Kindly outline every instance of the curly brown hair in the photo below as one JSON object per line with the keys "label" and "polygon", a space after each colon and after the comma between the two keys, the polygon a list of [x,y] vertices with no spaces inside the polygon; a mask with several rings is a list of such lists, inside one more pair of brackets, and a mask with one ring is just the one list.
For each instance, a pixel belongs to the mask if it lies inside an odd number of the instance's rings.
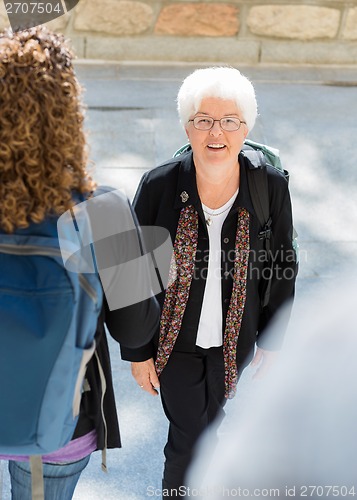
{"label": "curly brown hair", "polygon": [[86,171],[88,157],[86,139],[83,128],[84,116],[84,109],[81,101],[82,89],[76,77],[72,63],[74,55],[63,36],[52,32],[41,26],[18,32],[6,31],[0,34],[0,227],[6,232],[11,233],[17,228],[27,228],[31,222],[40,224],[48,214],[59,215],[71,207],[73,190],[83,193],[89,193],[96,187]]}

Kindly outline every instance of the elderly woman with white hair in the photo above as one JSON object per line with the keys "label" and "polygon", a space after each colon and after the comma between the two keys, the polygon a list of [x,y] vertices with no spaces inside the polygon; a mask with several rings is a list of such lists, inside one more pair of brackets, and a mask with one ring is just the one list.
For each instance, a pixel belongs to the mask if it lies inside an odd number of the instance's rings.
{"label": "elderly woman with white hair", "polygon": [[[287,182],[284,176],[268,165],[267,170],[273,235],[272,248],[274,264],[269,303],[263,308],[261,299],[264,282],[264,243],[259,236],[261,229],[249,192],[247,177],[250,162],[241,152],[244,141],[256,121],[257,107],[254,89],[250,81],[236,69],[227,67],[213,67],[195,71],[185,79],[178,93],[178,112],[191,146],[189,151],[144,174],[133,202],[140,224],[144,226],[161,226],[169,230],[175,248],[170,271],[175,278],[165,292],[158,296],[162,308],[160,328],[152,343],[137,350],[122,349],[122,357],[132,362],[132,373],[140,387],[154,395],[159,387],[164,410],[169,422],[169,432],[164,454],[163,497],[185,496],[185,477],[197,439],[210,424],[224,414],[223,408],[226,398],[233,397],[238,379],[244,367],[252,360],[255,346],[256,352],[253,362],[262,370],[272,357],[272,351],[279,349],[284,334],[283,329],[264,339],[264,332],[281,306],[293,297],[296,272],[296,264],[292,247],[292,214]],[[148,244],[155,249],[155,241]]]}

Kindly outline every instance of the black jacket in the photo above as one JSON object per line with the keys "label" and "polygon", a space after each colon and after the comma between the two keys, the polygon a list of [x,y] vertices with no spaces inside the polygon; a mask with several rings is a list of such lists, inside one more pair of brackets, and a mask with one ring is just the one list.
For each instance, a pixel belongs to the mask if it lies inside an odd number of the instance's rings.
{"label": "black jacket", "polygon": [[[287,182],[283,174],[268,165],[268,181],[273,233],[272,254],[274,259],[273,278],[269,304],[262,309],[261,297],[266,283],[264,279],[269,271],[267,265],[263,241],[257,237],[261,229],[253,207],[248,188],[246,171],[249,166],[249,160],[240,154],[239,161],[241,167],[239,192],[223,225],[221,237],[222,255],[222,290],[223,332],[233,284],[232,276],[234,260],[234,249],[238,207],[245,207],[250,213],[250,253],[247,286],[247,296],[237,348],[237,363],[238,369],[248,363],[256,341],[261,348],[276,349],[280,347],[283,338],[285,327],[281,328],[272,335],[264,337],[264,332],[281,306],[293,297],[296,274],[296,257],[292,245],[292,220],[291,205]],[[143,175],[133,203],[140,225],[155,225],[167,228],[174,243],[181,208],[193,203],[199,215],[198,246],[197,250],[195,275],[191,285],[189,298],[184,315],[181,329],[174,348],[181,351],[194,351],[205,285],[204,271],[208,263],[209,241],[205,220],[197,190],[195,171],[191,152],[173,159]],[[158,340],[158,331],[152,342],[139,349],[130,349],[122,348],[122,358],[133,361],[141,361],[155,356]],[[164,299],[164,291],[157,297],[162,308]],[[154,240],[148,243],[151,249],[157,246]],[[187,193],[188,199],[179,195]]]}

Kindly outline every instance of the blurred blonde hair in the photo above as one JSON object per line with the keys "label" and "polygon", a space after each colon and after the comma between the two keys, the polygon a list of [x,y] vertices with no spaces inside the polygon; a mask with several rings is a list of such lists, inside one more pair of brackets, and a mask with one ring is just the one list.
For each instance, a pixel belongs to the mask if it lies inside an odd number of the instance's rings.
{"label": "blurred blonde hair", "polygon": [[83,129],[84,113],[81,101],[82,90],[77,80],[72,64],[73,54],[62,35],[51,32],[42,26],[26,30],[18,32],[6,31],[0,34],[0,216],[0,227],[6,232],[11,233],[17,228],[25,228],[31,223],[41,223],[47,215],[59,215],[68,209],[73,205],[72,192],[89,193],[96,187],[86,171],[87,159],[86,140]]}

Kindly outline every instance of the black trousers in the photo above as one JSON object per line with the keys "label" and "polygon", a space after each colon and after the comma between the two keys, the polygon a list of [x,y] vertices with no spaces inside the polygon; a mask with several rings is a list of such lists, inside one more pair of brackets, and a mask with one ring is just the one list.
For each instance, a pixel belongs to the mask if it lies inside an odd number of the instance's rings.
{"label": "black trousers", "polygon": [[224,416],[223,406],[226,400],[224,396],[224,370],[223,351],[222,347],[215,347],[208,349],[197,347],[195,352],[173,352],[160,377],[160,391],[164,411],[169,421],[168,439],[164,450],[165,460],[163,479],[163,489],[170,491],[172,496],[165,493],[165,498],[183,496],[176,493],[180,487],[185,485],[185,476],[191,462],[196,442],[206,428],[214,421]]}

